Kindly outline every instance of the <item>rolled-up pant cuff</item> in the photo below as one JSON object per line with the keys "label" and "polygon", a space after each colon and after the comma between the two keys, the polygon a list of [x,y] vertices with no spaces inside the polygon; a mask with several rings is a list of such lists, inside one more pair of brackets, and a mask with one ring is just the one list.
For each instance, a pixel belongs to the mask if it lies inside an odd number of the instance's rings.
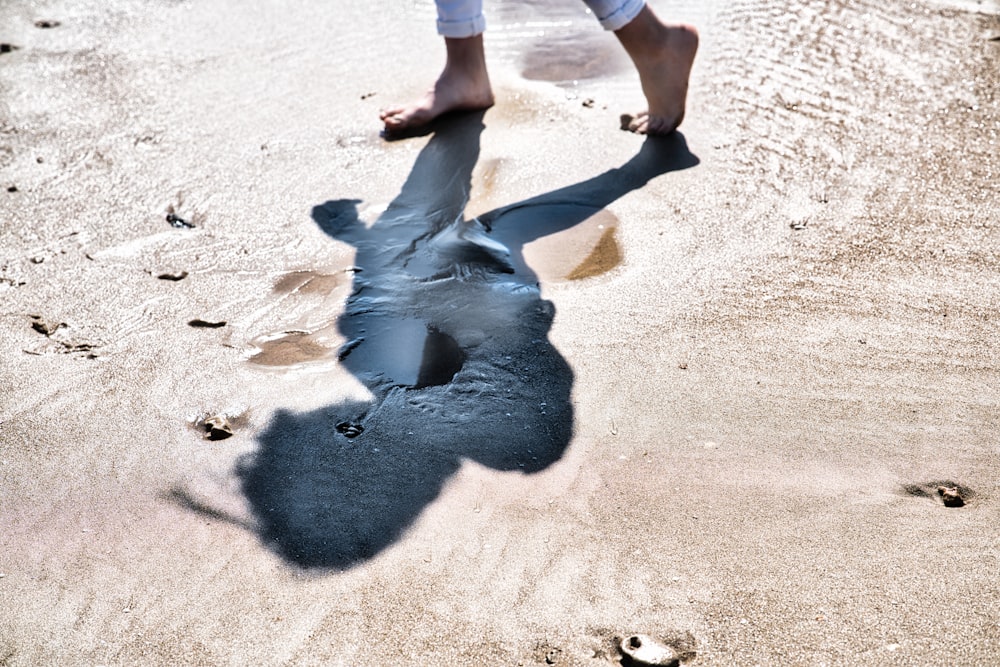
{"label": "rolled-up pant cuff", "polygon": [[438,19],[437,24],[437,31],[439,35],[448,38],[469,38],[480,34],[484,32],[486,27],[485,17],[481,14],[468,19],[456,20],[446,20]]}
{"label": "rolled-up pant cuff", "polygon": [[[485,31],[486,23],[482,10],[482,0],[436,0],[438,14],[437,33],[446,38],[466,38],[478,35]],[[616,31],[621,29],[637,17],[646,4],[645,0],[584,0],[605,30]]]}
{"label": "rolled-up pant cuff", "polygon": [[605,30],[616,31],[622,28],[636,18],[646,4],[645,0],[622,0],[615,2],[593,0],[586,3],[591,9],[602,26]]}

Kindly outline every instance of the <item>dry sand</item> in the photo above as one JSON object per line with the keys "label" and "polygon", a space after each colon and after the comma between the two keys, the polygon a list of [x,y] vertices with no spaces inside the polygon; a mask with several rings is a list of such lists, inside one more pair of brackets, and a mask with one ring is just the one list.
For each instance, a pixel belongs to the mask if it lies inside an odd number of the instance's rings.
{"label": "dry sand", "polygon": [[[1000,661],[1000,328],[1000,7],[993,0],[653,3],[661,15],[696,22],[704,36],[682,138],[654,143],[617,130],[617,115],[641,104],[636,78],[615,43],[576,2],[490,2],[487,47],[499,105],[429,136],[389,144],[378,137],[377,109],[421,92],[442,64],[431,2],[325,3],[54,0],[0,4],[0,71],[0,664],[616,665],[615,638],[641,632],[685,648],[685,661],[708,665],[988,665]],[[235,435],[210,441],[198,420],[225,415]],[[961,488],[969,503],[947,509],[935,493],[941,482]],[[442,257],[468,269],[459,280],[434,277]],[[491,211],[493,233],[464,221]],[[366,341],[337,361],[352,336]],[[168,213],[195,225],[174,229]]]}

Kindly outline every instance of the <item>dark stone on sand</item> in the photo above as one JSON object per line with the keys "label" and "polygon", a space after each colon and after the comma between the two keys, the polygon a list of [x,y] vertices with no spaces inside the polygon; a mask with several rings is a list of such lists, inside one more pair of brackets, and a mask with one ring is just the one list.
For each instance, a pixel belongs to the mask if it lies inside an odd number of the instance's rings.
{"label": "dark stone on sand", "polygon": [[172,281],[179,281],[185,279],[189,274],[185,271],[178,271],[180,272],[168,273],[163,273],[158,275],[157,278],[161,280]]}
{"label": "dark stone on sand", "polygon": [[8,43],[0,43],[0,54],[4,54],[9,53],[20,48],[18,46]]}
{"label": "dark stone on sand", "polygon": [[195,328],[212,328],[212,329],[224,327],[227,323],[226,321],[208,321],[196,318],[189,321],[188,325]]}
{"label": "dark stone on sand", "polygon": [[32,329],[46,336],[50,336],[59,329],[67,326],[65,323],[45,320],[40,316],[32,315]]}
{"label": "dark stone on sand", "polygon": [[45,29],[49,29],[59,27],[61,24],[61,22],[57,20],[45,19],[35,20],[34,26],[38,28]]}
{"label": "dark stone on sand", "polygon": [[166,221],[172,226],[176,228],[191,229],[195,227],[195,225],[191,223],[171,212],[166,215]]}
{"label": "dark stone on sand", "polygon": [[965,505],[965,501],[959,489],[955,487],[938,486],[937,492],[946,507],[961,507]]}
{"label": "dark stone on sand", "polygon": [[962,507],[977,494],[972,489],[952,480],[942,479],[916,483],[905,484],[900,488],[905,495],[932,499],[938,496],[946,507]]}
{"label": "dark stone on sand", "polygon": [[213,441],[225,439],[231,437],[234,433],[233,429],[225,415],[215,415],[205,419],[203,425],[206,432],[206,438]]}
{"label": "dark stone on sand", "polygon": [[18,187],[15,185],[11,185],[6,188],[7,193],[13,193],[18,192]]}

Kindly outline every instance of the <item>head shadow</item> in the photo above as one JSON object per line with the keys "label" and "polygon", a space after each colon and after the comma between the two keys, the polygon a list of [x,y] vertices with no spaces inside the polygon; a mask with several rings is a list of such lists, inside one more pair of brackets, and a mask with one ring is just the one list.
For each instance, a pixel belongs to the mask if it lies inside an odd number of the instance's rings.
{"label": "head shadow", "polygon": [[290,563],[307,568],[345,569],[371,558],[398,540],[466,459],[500,471],[540,472],[560,459],[573,436],[572,369],[547,338],[556,309],[541,297],[537,277],[523,259],[522,247],[533,239],[573,226],[659,174],[697,164],[680,135],[646,141],[638,154],[624,165],[577,184],[505,206],[468,221],[462,216],[470,195],[472,171],[479,156],[483,113],[458,116],[439,126],[419,155],[400,193],[370,227],[359,219],[356,199],[336,199],[313,207],[312,218],[326,234],[355,248],[354,285],[337,325],[346,342],[337,354],[340,361],[370,392],[371,400],[346,402],[303,413],[279,410],[259,439],[259,449],[243,461],[237,471],[262,540]]}

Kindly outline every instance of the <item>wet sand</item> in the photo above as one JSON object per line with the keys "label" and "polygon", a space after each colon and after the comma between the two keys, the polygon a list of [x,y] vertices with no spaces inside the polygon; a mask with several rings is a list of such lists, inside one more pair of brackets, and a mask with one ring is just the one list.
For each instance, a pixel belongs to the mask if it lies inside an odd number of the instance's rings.
{"label": "wet sand", "polygon": [[488,2],[487,53],[499,104],[404,141],[381,140],[376,110],[420,93],[442,65],[431,1],[363,7],[118,1],[0,6],[0,186],[0,664],[619,665],[618,641],[640,633],[675,646],[688,664],[992,664],[1000,652],[998,481],[1000,265],[1000,6],[990,0],[652,3],[661,15],[698,24],[703,39],[681,135],[652,141],[618,130],[618,114],[640,109],[639,85],[617,45],[576,2]]}

